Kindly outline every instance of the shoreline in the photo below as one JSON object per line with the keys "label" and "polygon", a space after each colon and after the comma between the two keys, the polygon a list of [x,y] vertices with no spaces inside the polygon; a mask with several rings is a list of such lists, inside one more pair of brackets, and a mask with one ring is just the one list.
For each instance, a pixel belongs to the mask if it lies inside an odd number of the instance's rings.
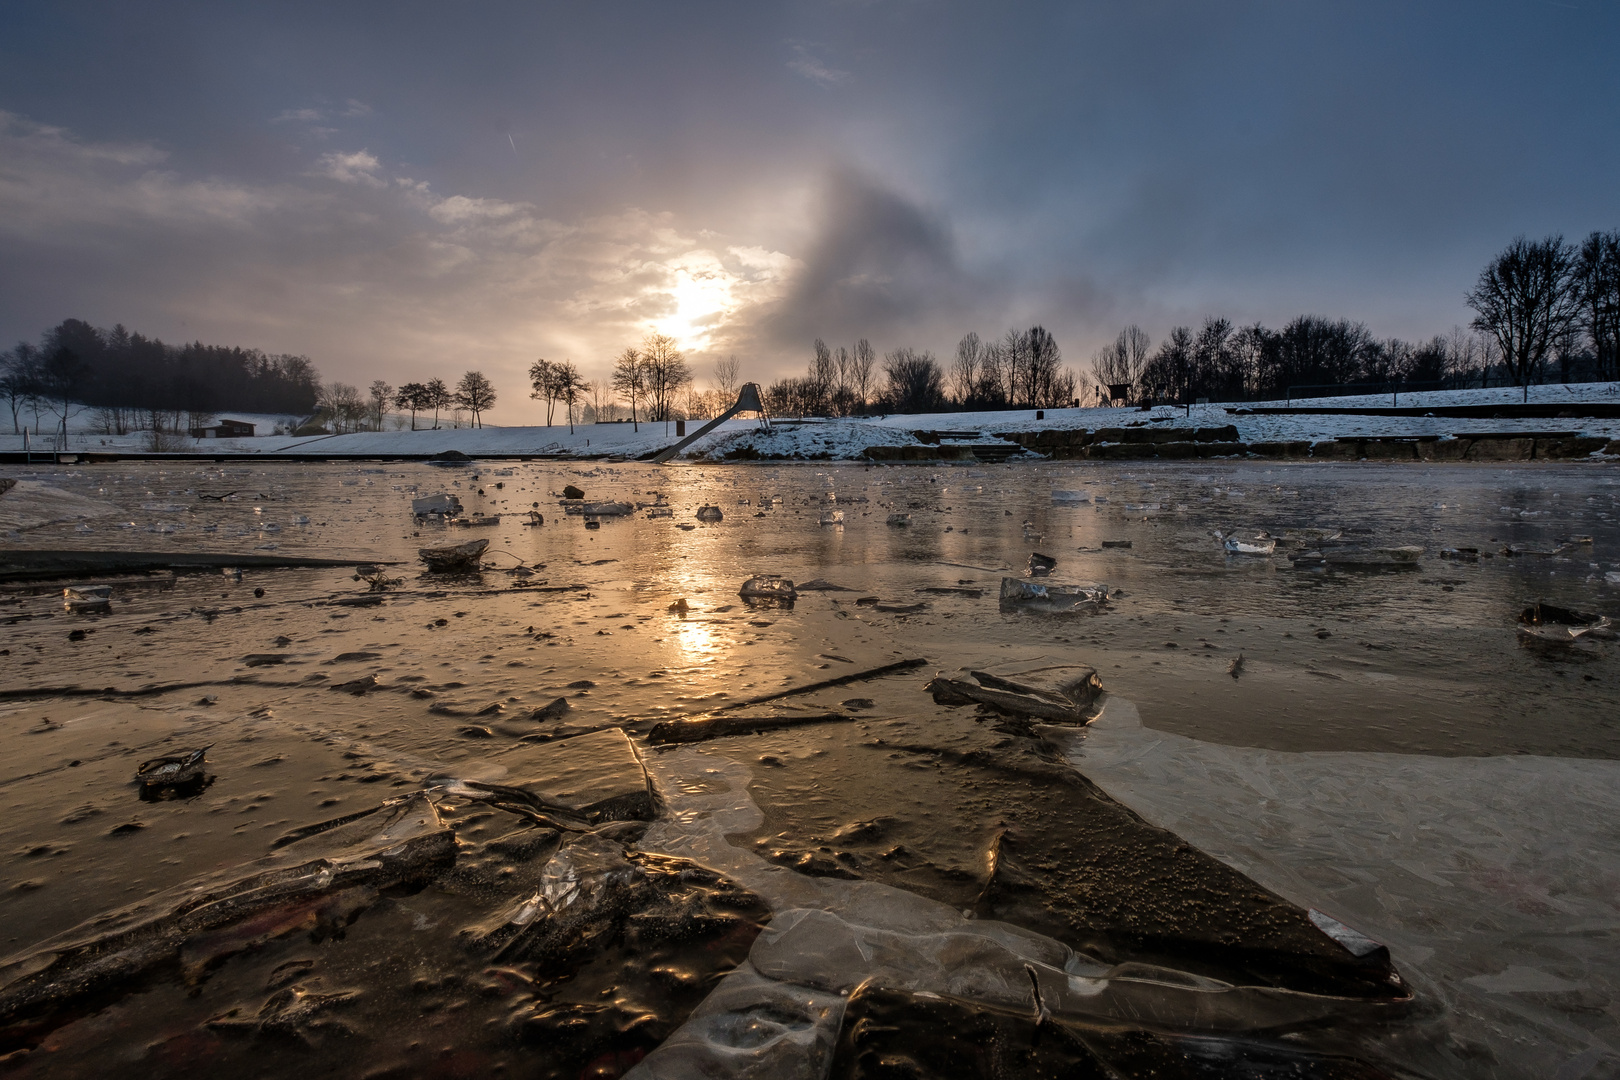
{"label": "shoreline", "polygon": [[[998,433],[999,443],[950,445],[939,442],[866,446],[853,456],[830,452],[770,454],[747,445],[718,458],[696,453],[669,463],[715,465],[779,464],[948,465],[1038,464],[1059,461],[1158,461],[1213,460],[1450,463],[1493,463],[1538,461],[1620,463],[1620,439],[1569,431],[1469,433],[1438,435],[1340,436],[1334,439],[1237,441],[1235,429],[1184,428],[1066,429]],[[111,465],[127,461],[210,461],[222,463],[420,462],[460,468],[482,461],[644,463],[656,450],[632,457],[621,453],[588,454],[482,450],[413,454],[370,451],[307,453],[232,449],[167,452],[131,451],[0,451],[0,465]]]}
{"label": "shoreline", "polygon": [[[1508,461],[1620,459],[1620,383],[1536,387],[1526,402],[1512,389],[1436,391],[1401,396],[1367,395],[1319,399],[1152,407],[1116,406],[775,419],[767,428],[758,419],[726,419],[676,460],[704,463],[830,461],[926,465],[1077,460],[1159,460]],[[116,436],[90,429],[95,414],[83,409],[69,422],[66,442],[32,437],[33,453],[24,451],[24,435],[0,433],[0,464],[92,464],[122,461],[466,461],[645,462],[684,438],[682,421],[610,422],[575,425],[383,430],[307,436],[268,435],[212,439],[134,432]],[[248,416],[264,429],[275,416]]]}

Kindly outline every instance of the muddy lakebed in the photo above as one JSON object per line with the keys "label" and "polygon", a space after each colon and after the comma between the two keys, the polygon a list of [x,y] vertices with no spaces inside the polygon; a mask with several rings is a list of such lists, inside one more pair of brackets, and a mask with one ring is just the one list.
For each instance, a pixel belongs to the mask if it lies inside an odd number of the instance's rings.
{"label": "muddy lakebed", "polygon": [[[929,467],[144,463],[7,471],[117,509],[8,536],[2,548],[307,555],[379,563],[369,582],[349,568],[216,570],[7,584],[0,593],[1,795],[0,1068],[17,1075],[473,1076],[1611,1076],[1620,1065],[1620,662],[1620,643],[1583,625],[1565,642],[1556,614],[1620,615],[1620,480],[1604,466],[1437,467],[1308,463]],[[1097,677],[1071,716],[979,704],[947,688],[1052,687],[1089,668]],[[418,548],[487,538],[481,573],[424,574]],[[1108,588],[1065,611],[1001,598],[1007,582]],[[412,518],[411,499],[442,492],[498,524],[464,527]],[[1305,548],[1420,547],[1403,565],[1315,564]],[[638,510],[589,522],[560,500],[566,485]],[[797,583],[793,600],[742,598],[743,582],[768,573]],[[63,584],[110,584],[109,602],[64,607]],[[1030,576],[1032,553],[1056,560],[1049,574]],[[1547,625],[1520,621],[1540,601]]]}

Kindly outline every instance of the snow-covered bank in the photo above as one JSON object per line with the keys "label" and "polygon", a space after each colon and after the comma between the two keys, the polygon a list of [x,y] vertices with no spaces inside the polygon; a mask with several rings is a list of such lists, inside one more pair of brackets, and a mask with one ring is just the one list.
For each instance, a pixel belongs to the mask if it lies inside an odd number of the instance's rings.
{"label": "snow-covered bank", "polygon": [[[753,419],[730,420],[689,448],[686,456],[714,461],[761,456],[786,459],[859,460],[868,446],[922,446],[913,432],[978,433],[973,441],[995,443],[998,435],[1144,426],[1175,429],[1235,427],[1237,443],[1312,442],[1354,438],[1441,438],[1481,433],[1512,434],[1558,430],[1597,438],[1620,439],[1620,418],[1518,419],[1318,414],[1252,415],[1239,410],[1287,404],[1280,401],[1157,409],[1150,413],[1133,408],[1089,408],[1044,410],[1008,410],[781,421],[768,436]],[[470,456],[638,456],[667,447],[678,439],[674,423],[608,423],[576,426],[493,427],[427,430],[401,430],[306,437],[262,435],[253,438],[172,440],[182,452],[257,455],[329,455],[335,457],[423,457],[454,450]],[[1523,394],[1515,387],[1402,394],[1400,407],[1519,404]],[[1528,397],[1532,404],[1568,404],[1577,414],[1582,403],[1620,404],[1620,383],[1535,386]],[[77,453],[138,453],[148,451],[149,435],[114,436],[70,428],[67,451]],[[1389,407],[1389,395],[1310,399],[1304,407]],[[21,435],[0,435],[0,452],[24,449]],[[49,444],[35,438],[36,450]]]}

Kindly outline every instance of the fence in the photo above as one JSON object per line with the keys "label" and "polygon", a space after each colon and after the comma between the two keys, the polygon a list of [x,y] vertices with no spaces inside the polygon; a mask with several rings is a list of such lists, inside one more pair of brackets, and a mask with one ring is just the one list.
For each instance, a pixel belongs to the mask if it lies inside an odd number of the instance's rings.
{"label": "fence", "polygon": [[1292,385],[1287,388],[1287,401],[1290,405],[1294,397],[1311,398],[1368,395],[1389,393],[1392,398],[1392,405],[1397,404],[1400,392],[1410,393],[1448,389],[1447,383],[1442,380],[1425,381],[1339,384],[1314,384]]}

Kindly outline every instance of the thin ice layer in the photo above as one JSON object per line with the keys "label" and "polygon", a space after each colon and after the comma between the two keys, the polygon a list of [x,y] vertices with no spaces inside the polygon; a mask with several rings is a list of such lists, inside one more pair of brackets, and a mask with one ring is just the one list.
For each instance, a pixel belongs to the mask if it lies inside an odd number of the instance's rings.
{"label": "thin ice layer", "polygon": [[[817,1060],[836,1039],[842,1009],[815,1006],[870,979],[916,992],[968,995],[984,1003],[1018,1009],[1032,1006],[1032,977],[1046,1000],[1062,1011],[1133,1025],[1148,1020],[1170,1028],[1229,1032],[1338,1019],[1383,1017],[1391,1005],[1259,988],[1242,988],[1146,964],[1101,965],[1048,937],[992,920],[971,919],[945,904],[876,882],[806,877],[729,843],[726,836],[757,830],[764,816],[748,794],[749,769],[726,758],[685,747],[655,755],[646,762],[667,809],[638,845],[643,849],[690,859],[712,868],[763,897],[778,914],[750,952],[750,965],[724,980],[715,997],[630,1075],[662,1078],[796,1075],[804,1066],[800,1053]],[[781,1001],[804,1002],[783,1012]]]}
{"label": "thin ice layer", "polygon": [[1620,1029],[1612,1004],[1620,995],[1620,955],[1613,946],[1620,913],[1620,762],[1532,757],[1449,758],[1367,753],[1287,753],[1207,743],[1143,727],[1134,705],[1114,696],[1085,733],[1048,729],[1075,767],[1121,802],[1277,892],[1390,946],[1396,966],[1416,985],[1419,1000],[1443,1006],[1459,1044],[1484,1050],[1494,1075],[1551,1076],[1566,1062],[1580,1066],[1571,1076],[1596,1075],[1604,1061],[1620,1066]]}

